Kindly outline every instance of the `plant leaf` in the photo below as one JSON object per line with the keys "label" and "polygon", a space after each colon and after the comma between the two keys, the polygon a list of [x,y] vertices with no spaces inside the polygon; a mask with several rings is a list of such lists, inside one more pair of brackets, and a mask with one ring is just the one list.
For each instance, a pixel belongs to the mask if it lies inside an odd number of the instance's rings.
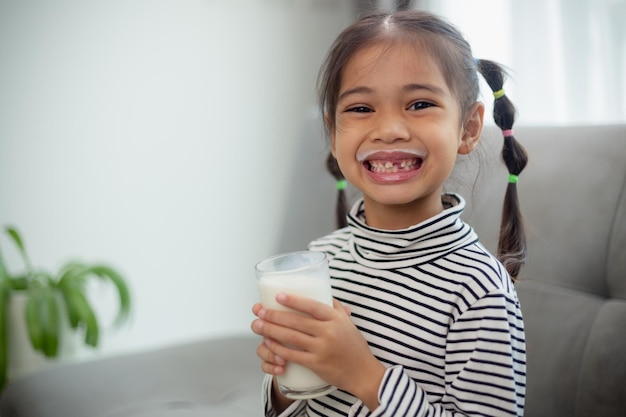
{"label": "plant leaf", "polygon": [[25,319],[29,337],[32,347],[37,351],[42,351],[43,347],[43,332],[40,311],[40,307],[42,303],[41,289],[34,289],[27,292],[27,297],[25,307]]}
{"label": "plant leaf", "polygon": [[85,265],[80,263],[74,262],[69,262],[64,265],[59,272],[58,285],[64,285],[69,282],[71,282],[73,286],[84,286],[86,280],[85,278],[88,273],[89,268]]}
{"label": "plant leaf", "polygon": [[8,313],[10,289],[9,284],[9,277],[3,262],[0,256],[0,396],[7,382],[8,372]]}
{"label": "plant leaf", "polygon": [[4,262],[1,251],[0,252],[0,279],[3,279],[8,280],[10,277],[7,269]]}
{"label": "plant leaf", "polygon": [[63,297],[71,328],[73,329],[77,329],[81,319],[79,315],[80,313],[79,309],[72,294],[79,290],[71,288],[73,287],[66,285],[59,285],[58,287],[60,290]]}
{"label": "plant leaf", "polygon": [[28,276],[26,275],[17,275],[19,276],[14,276],[9,279],[9,285],[11,290],[15,291],[26,290],[28,287]]}
{"label": "plant leaf", "polygon": [[119,310],[114,324],[119,325],[127,319],[130,313],[131,303],[131,298],[129,289],[124,278],[117,271],[110,267],[105,265],[94,265],[89,268],[90,272],[105,280],[108,279],[114,284],[117,290],[119,299]]}
{"label": "plant leaf", "polygon": [[40,307],[40,311],[42,327],[42,351],[46,357],[51,358],[56,357],[58,353],[59,340],[60,324],[59,316],[60,315],[57,295],[53,287],[47,287],[42,290],[42,301]]}
{"label": "plant leaf", "polygon": [[80,324],[84,325],[85,331],[85,337],[84,339],[86,344],[93,347],[97,347],[99,339],[99,328],[96,316],[93,310],[90,306],[85,296],[82,292],[69,289],[68,292],[68,297],[75,307],[79,320],[78,320]]}
{"label": "plant leaf", "polygon": [[10,278],[10,276],[6,267],[5,263],[3,259],[2,253],[0,250],[0,280],[3,280],[3,283],[7,283]]}
{"label": "plant leaf", "polygon": [[15,227],[7,226],[5,229],[7,233],[8,234],[9,234],[20,251],[25,252],[25,248],[20,234],[16,228]]}
{"label": "plant leaf", "polygon": [[10,236],[17,247],[28,270],[32,270],[32,266],[29,258],[26,251],[23,241],[19,232],[15,227],[7,226],[5,230],[9,236]]}

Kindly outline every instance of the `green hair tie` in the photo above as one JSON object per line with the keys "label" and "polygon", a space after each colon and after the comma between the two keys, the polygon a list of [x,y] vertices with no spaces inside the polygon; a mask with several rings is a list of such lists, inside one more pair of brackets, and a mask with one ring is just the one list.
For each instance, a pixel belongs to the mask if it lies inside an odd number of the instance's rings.
{"label": "green hair tie", "polygon": [[505,90],[503,89],[499,89],[501,90],[494,91],[493,94],[495,100],[496,100],[504,96],[505,94]]}
{"label": "green hair tie", "polygon": [[513,174],[510,174],[508,178],[508,182],[511,183],[518,183],[518,176]]}
{"label": "green hair tie", "polygon": [[345,190],[347,186],[347,180],[343,179],[336,181],[336,189],[339,190]]}

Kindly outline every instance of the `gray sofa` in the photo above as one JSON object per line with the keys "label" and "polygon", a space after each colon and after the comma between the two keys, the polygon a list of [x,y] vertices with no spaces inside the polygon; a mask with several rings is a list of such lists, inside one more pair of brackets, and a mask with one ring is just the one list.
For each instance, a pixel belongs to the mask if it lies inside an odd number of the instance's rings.
{"label": "gray sofa", "polygon": [[[527,147],[531,156],[529,166],[520,177],[519,192],[528,230],[529,258],[517,285],[525,320],[528,357],[526,416],[625,417],[626,410],[626,126],[588,126],[584,127],[519,127],[516,135]],[[214,416],[262,416],[260,385],[262,377],[254,351],[258,340],[251,334],[165,348],[159,350],[52,368],[11,383],[0,399],[0,417],[31,417]],[[501,136],[495,129],[486,129],[479,151],[462,160],[447,189],[465,194],[468,205],[466,219],[474,225],[486,246],[495,251],[502,196],[507,176],[498,159]],[[332,184],[321,170],[318,178],[308,179],[317,183],[330,182],[329,192],[323,196],[308,192],[298,204],[319,205],[319,223],[308,221],[305,230],[299,226],[303,242],[318,235],[321,223],[325,226],[334,201]],[[307,161],[312,154],[323,158],[323,153],[305,147],[301,149]]]}
{"label": "gray sofa", "polygon": [[[626,417],[626,126],[519,128],[516,134],[525,144],[530,154],[529,165],[520,177],[519,193],[528,231],[529,258],[516,285],[525,321],[527,348],[527,387],[526,416]],[[478,192],[487,192],[471,200],[473,211],[467,215],[486,245],[494,250],[496,245],[499,208],[494,202],[501,198],[505,186],[493,184],[494,178],[502,178],[507,175],[499,167],[481,170],[475,187]],[[497,133],[487,132],[484,137],[490,156],[495,152],[499,137]],[[500,172],[493,176],[492,169]]]}

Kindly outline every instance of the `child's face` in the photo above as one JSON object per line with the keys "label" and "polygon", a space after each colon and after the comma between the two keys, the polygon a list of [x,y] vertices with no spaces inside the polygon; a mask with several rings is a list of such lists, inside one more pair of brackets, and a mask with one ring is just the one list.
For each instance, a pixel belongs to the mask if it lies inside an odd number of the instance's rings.
{"label": "child's face", "polygon": [[483,106],[476,106],[470,113],[475,114],[469,130],[478,130],[476,137],[466,133],[467,127],[461,120],[459,105],[434,60],[427,53],[422,53],[412,45],[398,43],[391,45],[386,43],[371,46],[357,53],[348,63],[343,72],[336,112],[336,126],[331,131],[331,148],[344,175],[364,196],[367,222],[370,226],[389,229],[407,228],[442,211],[441,195],[443,184],[452,171],[458,153],[469,152],[477,142],[482,124]]}

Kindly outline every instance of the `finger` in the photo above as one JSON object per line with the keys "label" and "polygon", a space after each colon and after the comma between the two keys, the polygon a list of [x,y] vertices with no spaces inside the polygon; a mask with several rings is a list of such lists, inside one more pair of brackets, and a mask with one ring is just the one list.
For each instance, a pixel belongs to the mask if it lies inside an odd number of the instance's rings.
{"label": "finger", "polygon": [[311,335],[309,330],[310,326],[302,326],[295,329],[270,324],[265,328],[270,327],[267,330],[268,334],[272,336],[269,342],[274,341],[279,343],[270,344],[271,348],[279,355],[288,360],[284,355],[290,353],[283,350],[286,346],[289,346],[288,350],[299,350],[297,351],[309,350],[315,337]]}
{"label": "finger", "polygon": [[281,362],[275,365],[282,366],[289,362],[293,362],[300,363],[305,360],[311,355],[308,352],[291,346],[287,346],[276,340],[268,338],[267,337],[264,341],[269,351],[271,351],[274,356],[280,359]]}
{"label": "finger", "polygon": [[257,355],[261,360],[261,367],[262,371],[268,374],[276,375],[280,375],[284,373],[285,369],[286,361],[285,361],[271,351],[265,342],[258,345],[256,351]]}
{"label": "finger", "polygon": [[268,362],[262,362],[261,367],[262,371],[265,373],[273,375],[281,375],[283,374],[285,370],[284,366],[279,366],[267,363]]}
{"label": "finger", "polygon": [[258,345],[256,351],[257,355],[262,361],[275,366],[284,366],[286,363],[286,361],[270,349],[269,345],[271,344],[265,340]]}
{"label": "finger", "polygon": [[291,309],[311,316],[318,320],[330,320],[332,317],[332,308],[326,304],[307,297],[290,294],[280,293],[276,296],[276,301],[280,304]]}
{"label": "finger", "polygon": [[276,350],[275,347],[288,346],[293,350],[308,351],[312,345],[315,338],[315,330],[319,331],[323,323],[309,317],[306,317],[298,313],[285,312],[273,310],[267,310],[265,315],[268,319],[259,319],[254,321],[251,326],[254,333],[263,336],[266,340],[275,341],[275,346],[274,345],[270,345],[270,349],[287,361],[291,359],[284,355],[285,350]]}
{"label": "finger", "polygon": [[333,299],[333,307],[337,310],[342,310],[349,316],[351,315],[351,311],[349,307],[344,305],[338,300],[334,298]]}
{"label": "finger", "polygon": [[255,303],[252,308],[252,312],[256,315],[258,316],[259,311],[263,308],[262,304],[260,303]]}
{"label": "finger", "polygon": [[253,332],[257,334],[262,335],[261,333],[263,325],[262,321],[260,320],[253,320],[251,323],[250,327]]}
{"label": "finger", "polygon": [[310,315],[297,312],[268,309],[269,310],[262,309],[259,313],[259,321],[253,324],[253,331],[266,337],[273,338],[283,343],[301,347],[301,341],[305,340],[304,335],[315,336],[326,323],[311,317]]}

